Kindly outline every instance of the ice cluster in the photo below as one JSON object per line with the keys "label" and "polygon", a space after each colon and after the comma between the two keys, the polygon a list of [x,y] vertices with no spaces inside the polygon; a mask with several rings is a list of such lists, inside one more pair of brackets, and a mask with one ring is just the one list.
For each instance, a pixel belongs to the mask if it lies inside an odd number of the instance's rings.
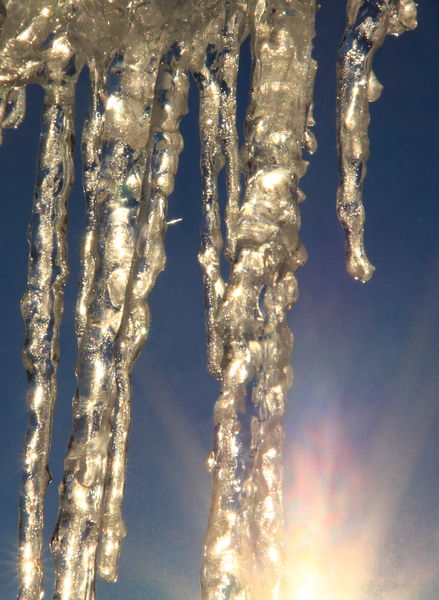
{"label": "ice cluster", "polygon": [[[199,85],[203,230],[199,258],[204,276],[209,370],[220,382],[220,394],[214,408],[215,437],[207,463],[212,476],[212,498],[201,572],[203,600],[279,600],[284,598],[282,487],[283,412],[292,377],[290,364],[292,338],[285,315],[297,297],[296,270],[306,262],[306,252],[299,237],[301,189],[297,186],[306,169],[301,150],[314,151],[312,96],[316,64],[312,57],[316,0],[199,0],[196,5],[188,0],[10,0],[0,4],[0,121],[3,127],[18,127],[25,113],[25,85],[38,82],[45,90],[42,131],[29,239],[30,247],[28,284],[21,304],[26,333],[23,358],[28,377],[28,417],[20,501],[19,600],[40,600],[44,593],[41,553],[44,521],[44,497],[50,476],[48,467],[59,355],[59,329],[63,308],[63,291],[68,272],[66,257],[66,206],[73,179],[74,96],[78,75],[87,66],[92,89],[91,110],[82,132],[83,179],[87,208],[76,316],[78,348],[77,389],[73,402],[73,423],[60,491],[59,514],[51,545],[56,575],[54,600],[94,600],[96,578],[116,581],[120,546],[126,531],[121,513],[131,401],[130,373],[148,333],[150,319],[147,298],[165,264],[166,201],[171,193],[183,144],[178,125],[187,111],[188,77],[192,75]],[[348,270],[355,278],[366,281],[374,271],[364,254],[361,191],[368,151],[368,103],[378,97],[381,87],[371,69],[372,56],[386,36],[416,27],[416,6],[412,0],[347,0],[347,25],[338,60],[338,133],[340,160],[339,217],[347,235]],[[240,46],[250,35],[253,63],[243,148],[239,148],[236,121],[236,85]],[[223,239],[216,184],[221,169],[226,171],[227,201]],[[222,253],[230,263],[230,277],[224,281],[220,267]]]}

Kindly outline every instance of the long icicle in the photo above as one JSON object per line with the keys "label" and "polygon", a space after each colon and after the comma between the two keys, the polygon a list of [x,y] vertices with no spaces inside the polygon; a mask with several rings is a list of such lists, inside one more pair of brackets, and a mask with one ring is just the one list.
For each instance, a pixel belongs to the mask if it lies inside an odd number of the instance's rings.
{"label": "long icicle", "polygon": [[109,581],[116,581],[121,541],[125,534],[125,527],[121,511],[125,481],[125,470],[131,414],[131,372],[135,361],[148,334],[151,319],[147,299],[159,274],[165,268],[165,257],[164,238],[166,230],[167,197],[172,193],[178,162],[178,158],[183,146],[182,137],[178,130],[181,119],[187,111],[188,80],[184,65],[188,60],[182,47],[174,46],[166,54],[160,65],[156,93],[157,101],[153,116],[151,167],[143,182],[142,203],[139,212],[136,240],[130,276],[128,282],[123,316],[115,344],[116,399],[114,410],[105,495],[101,539],[98,557],[98,575]]}
{"label": "long icicle", "polygon": [[[199,261],[203,271],[206,314],[208,369],[213,376],[222,380],[223,345],[217,325],[218,312],[222,303],[225,287],[221,272],[221,255],[223,244],[218,198],[217,179],[224,162],[220,140],[221,89],[217,76],[221,59],[222,48],[209,45],[206,50],[205,63],[202,70],[196,76],[200,89],[200,120],[203,224],[202,239]],[[223,418],[221,424],[216,421],[218,442],[216,448],[209,454],[208,466],[214,477],[208,528],[205,536],[201,572],[202,600],[219,600],[223,598],[234,598],[233,591],[240,595],[244,557],[240,553],[237,497],[239,493],[239,475],[242,470],[240,457],[242,453],[238,436],[240,427],[236,408],[232,400],[232,406],[228,407],[227,418]],[[216,470],[222,486],[215,484]]]}
{"label": "long icicle", "polygon": [[[97,187],[97,264],[92,302],[89,307],[86,331],[82,334],[77,367],[78,387],[73,406],[73,424],[60,494],[60,507],[58,521],[52,542],[56,571],[55,598],[62,600],[87,600],[94,598],[96,553],[100,534],[112,414],[114,410],[115,386],[114,344],[121,321],[126,291],[133,255],[141,186],[145,170],[151,111],[145,111],[145,107],[152,107],[164,33],[158,28],[150,34],[145,30],[142,44],[114,55],[107,75],[108,95],[105,110],[101,162]],[[129,127],[120,127],[127,113],[133,114]],[[142,27],[142,22],[134,20],[131,27]]]}
{"label": "long icicle", "polygon": [[302,156],[302,149],[315,150],[315,142],[310,131],[313,87],[316,64],[312,56],[316,2],[294,2],[290,14],[278,10],[275,2],[257,3],[251,27],[255,65],[252,84],[252,99],[246,121],[248,168],[247,194],[238,228],[238,236],[252,225],[261,228],[254,241],[260,239],[265,224],[264,242],[258,247],[264,266],[263,279],[259,294],[259,305],[264,324],[255,338],[257,345],[256,377],[251,399],[258,413],[251,418],[251,435],[250,450],[253,460],[250,473],[244,484],[243,515],[244,527],[254,552],[254,569],[252,579],[252,598],[280,600],[285,594],[285,578],[282,451],[284,435],[282,421],[288,390],[292,382],[291,356],[293,337],[287,322],[287,311],[297,299],[298,290],[295,272],[306,262],[306,252],[299,237],[300,219],[298,203],[304,197],[297,184],[307,168]]}
{"label": "long icicle", "polygon": [[369,152],[368,126],[370,120],[368,104],[378,99],[382,89],[372,70],[373,55],[382,44],[387,34],[396,35],[416,27],[416,4],[411,0],[348,0],[347,11],[347,25],[339,53],[337,65],[338,92],[337,115],[337,127],[340,183],[337,195],[337,213],[346,235],[347,271],[353,278],[365,282],[373,276],[374,268],[367,258],[364,247],[364,226],[365,214],[362,199],[362,189]]}
{"label": "long icicle", "polygon": [[[208,600],[269,598],[273,600],[282,597],[284,581],[281,447],[283,436],[281,421],[285,403],[286,391],[291,383],[290,361],[292,338],[286,322],[286,311],[298,296],[294,272],[306,261],[306,253],[299,238],[298,182],[307,167],[301,156],[310,110],[310,82],[315,69],[311,54],[316,3],[292,2],[289,11],[281,11],[275,2],[255,2],[252,31],[255,61],[251,99],[247,121],[247,141],[244,153],[248,173],[246,196],[238,215],[236,252],[229,280],[217,315],[216,326],[223,345],[221,396],[215,406],[215,442],[209,461],[213,477],[211,506],[202,567],[203,598]],[[250,447],[244,440],[251,436]]]}
{"label": "long icicle", "polygon": [[63,308],[63,292],[68,273],[66,238],[67,201],[73,181],[73,101],[76,72],[74,61],[71,57],[60,66],[55,63],[49,71],[56,83],[47,86],[44,102],[42,132],[39,157],[35,200],[29,232],[30,250],[28,284],[20,306],[25,322],[25,343],[23,351],[23,360],[28,376],[27,402],[29,422],[25,440],[24,465],[20,499],[19,542],[19,579],[18,600],[40,600],[43,593],[43,570],[41,556],[44,522],[44,497],[47,486],[51,478],[48,465],[52,427],[56,397],[56,380],[59,357],[59,329]]}

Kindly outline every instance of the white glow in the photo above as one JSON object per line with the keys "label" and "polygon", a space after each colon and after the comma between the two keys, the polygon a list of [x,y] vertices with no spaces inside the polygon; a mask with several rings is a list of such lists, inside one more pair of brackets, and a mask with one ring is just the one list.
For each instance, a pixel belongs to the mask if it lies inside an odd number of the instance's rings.
{"label": "white glow", "polygon": [[285,181],[286,177],[284,173],[280,171],[273,171],[266,174],[262,175],[262,185],[267,189],[271,189],[275,187],[281,183],[281,182]]}
{"label": "white glow", "polygon": [[221,554],[227,549],[230,547],[230,536],[226,535],[218,539],[215,545],[215,551],[217,554]]}
{"label": "white glow", "polygon": [[67,57],[71,52],[71,50],[69,46],[62,38],[59,38],[54,40],[53,44],[53,48],[57,53],[66,55]]}
{"label": "white glow", "polygon": [[39,407],[42,401],[43,397],[43,389],[40,385],[36,388],[33,400],[34,404],[35,408]]}
{"label": "white glow", "polygon": [[110,95],[107,100],[106,106],[106,110],[110,110],[114,112],[114,114],[115,112],[117,117],[120,117],[123,109],[123,104],[122,99],[115,95]]}

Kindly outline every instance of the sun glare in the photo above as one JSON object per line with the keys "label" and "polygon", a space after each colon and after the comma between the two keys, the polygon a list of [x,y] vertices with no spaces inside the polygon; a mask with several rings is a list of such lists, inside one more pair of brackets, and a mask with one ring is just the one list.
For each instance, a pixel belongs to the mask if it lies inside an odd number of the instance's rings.
{"label": "sun glare", "polygon": [[[400,439],[392,438],[400,455],[392,466],[393,474],[389,478],[386,467],[393,424],[385,423],[365,457],[348,434],[337,411],[330,410],[301,432],[290,446],[285,468],[293,475],[286,496],[287,536],[287,600],[417,600],[421,598],[436,575],[433,549],[439,542],[439,527],[433,527],[429,533],[418,530],[416,524],[405,523],[402,531],[400,508],[406,487],[413,474],[417,458],[416,452]],[[430,537],[430,543],[425,543],[425,537]]]}

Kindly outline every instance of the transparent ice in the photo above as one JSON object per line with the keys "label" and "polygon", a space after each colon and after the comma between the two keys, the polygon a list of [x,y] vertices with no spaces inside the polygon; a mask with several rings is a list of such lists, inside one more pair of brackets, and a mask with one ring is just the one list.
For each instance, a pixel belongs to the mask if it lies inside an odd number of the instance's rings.
{"label": "transparent ice", "polygon": [[[285,317],[298,295],[295,272],[307,259],[299,234],[301,191],[298,186],[307,166],[301,151],[314,152],[312,96],[316,64],[312,57],[316,0],[201,0],[196,5],[186,0],[9,0],[1,7],[0,116],[3,127],[18,127],[25,113],[25,85],[36,82],[46,90],[34,205],[29,232],[30,250],[28,284],[21,304],[26,334],[23,358],[28,377],[28,417],[20,501],[19,600],[38,600],[43,597],[42,539],[44,523],[44,496],[50,477],[48,464],[59,358],[58,332],[63,310],[63,292],[68,272],[66,257],[66,205],[73,179],[74,96],[77,79],[84,66],[89,68],[93,105],[82,135],[83,179],[87,208],[76,316],[78,348],[77,389],[73,402],[73,423],[60,491],[60,509],[51,545],[56,574],[54,600],[94,600],[96,578],[116,581],[121,542],[125,534],[122,506],[131,396],[130,372],[148,334],[150,319],[147,298],[165,264],[166,202],[172,191],[182,144],[179,122],[187,111],[188,78],[191,73],[199,85],[203,229],[199,259],[204,276],[209,372],[220,381],[220,395],[214,406],[215,436],[208,463],[212,479],[212,497],[201,572],[203,600],[278,600],[285,598],[282,492],[283,413],[292,375],[290,362],[293,339]],[[368,103],[377,99],[382,88],[372,71],[372,58],[387,34],[397,35],[416,26],[416,4],[411,0],[347,0],[347,26],[338,57],[338,129],[340,180],[337,204],[339,218],[346,232],[348,272],[363,282],[374,272],[364,252],[361,191],[368,154]],[[236,84],[240,46],[249,35],[251,39],[253,68],[243,147],[239,149],[236,122]],[[226,169],[227,203],[223,240],[216,183],[221,170]],[[230,277],[224,282],[220,269],[222,254],[230,263]]]}

